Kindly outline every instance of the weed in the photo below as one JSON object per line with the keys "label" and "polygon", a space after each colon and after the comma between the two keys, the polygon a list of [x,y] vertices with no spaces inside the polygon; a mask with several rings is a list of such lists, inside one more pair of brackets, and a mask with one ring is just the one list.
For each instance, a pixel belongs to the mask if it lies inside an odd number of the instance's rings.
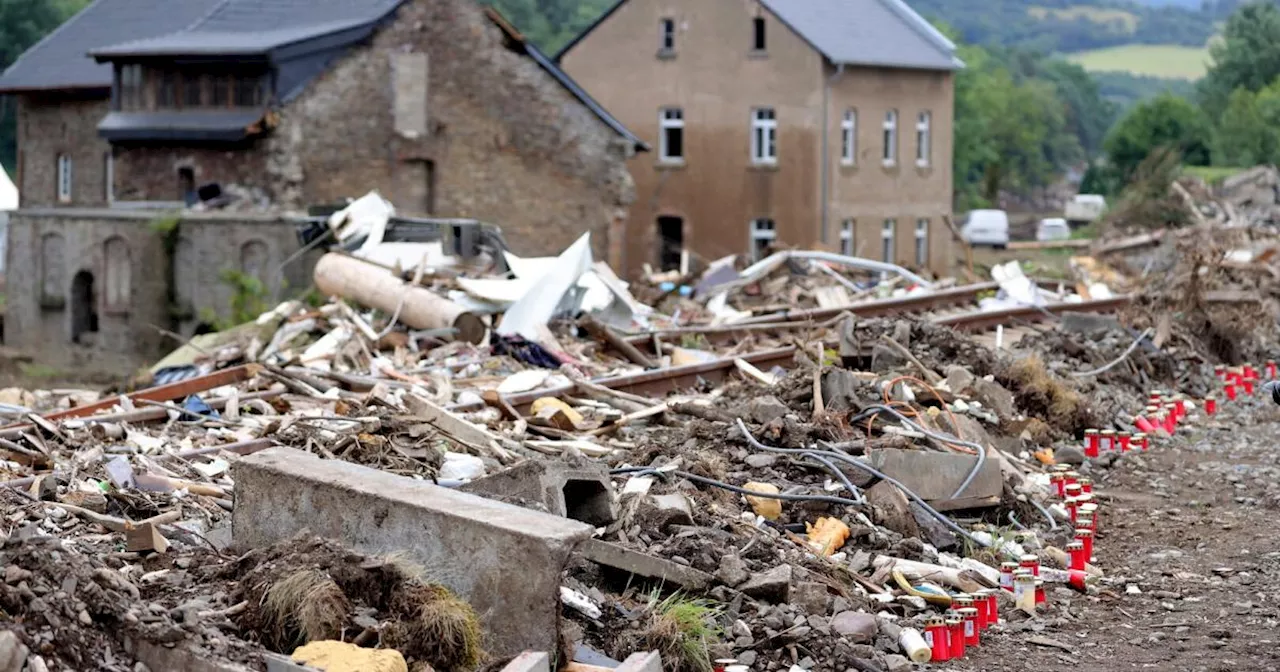
{"label": "weed", "polygon": [[477,667],[483,657],[481,644],[482,632],[478,616],[471,606],[448,589],[437,584],[412,582],[403,584],[391,598],[390,610],[398,619],[387,626],[383,636],[387,645],[400,651],[410,658],[428,661],[435,670],[470,670]]}
{"label": "weed", "polygon": [[650,622],[644,634],[646,648],[658,650],[671,669],[681,672],[709,672],[713,669],[710,649],[724,634],[715,622],[723,610],[711,601],[686,597],[678,592],[661,601],[656,591],[650,597]]}
{"label": "weed", "polygon": [[62,375],[62,371],[49,365],[38,363],[19,362],[18,365],[19,370],[23,376],[33,379],[51,379]]}
{"label": "weed", "polygon": [[341,638],[343,627],[350,605],[337,583],[325,573],[311,569],[297,571],[271,585],[265,594],[263,607],[269,634],[280,651],[288,651],[307,642]]}

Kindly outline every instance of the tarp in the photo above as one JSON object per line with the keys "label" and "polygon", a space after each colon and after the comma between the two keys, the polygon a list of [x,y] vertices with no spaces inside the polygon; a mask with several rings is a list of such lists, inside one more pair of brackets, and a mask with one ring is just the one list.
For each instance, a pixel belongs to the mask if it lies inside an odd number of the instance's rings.
{"label": "tarp", "polygon": [[0,167],[0,211],[15,210],[19,207],[19,192],[2,167]]}

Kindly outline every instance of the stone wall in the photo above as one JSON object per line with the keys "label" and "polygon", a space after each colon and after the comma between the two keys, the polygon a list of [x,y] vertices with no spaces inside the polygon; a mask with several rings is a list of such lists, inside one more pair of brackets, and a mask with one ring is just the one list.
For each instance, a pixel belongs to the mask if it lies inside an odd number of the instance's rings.
{"label": "stone wall", "polygon": [[[101,206],[107,203],[107,164],[111,149],[110,144],[98,136],[97,126],[109,110],[105,92],[93,95],[53,94],[29,94],[18,97],[18,123],[19,151],[17,171],[14,179],[19,189],[22,207],[68,206],[72,207]],[[57,161],[62,153],[72,159],[72,185],[70,202],[59,202],[57,187]]]}
{"label": "stone wall", "polygon": [[[281,121],[270,140],[273,146],[271,164],[277,183],[295,181],[304,203],[327,202],[377,189],[407,214],[471,217],[498,224],[515,253],[524,255],[558,253],[585,231],[591,231],[597,256],[607,249],[609,224],[624,215],[634,191],[625,163],[630,146],[532,60],[503,46],[503,34],[472,0],[412,0],[364,47],[339,60],[281,112]],[[403,76],[408,69],[425,70],[426,84]]]}
{"label": "stone wall", "polygon": [[162,225],[171,215],[100,209],[24,209],[11,213],[9,225],[5,325],[5,343],[33,356],[38,362],[83,373],[123,374],[150,363],[177,345],[154,327],[189,335],[214,315],[228,316],[234,289],[222,278],[227,269],[259,277],[268,290],[267,307],[287,294],[302,292],[309,284],[314,257],[302,258],[278,273],[281,262],[299,248],[292,223],[277,218],[231,215],[183,214],[172,245]]}

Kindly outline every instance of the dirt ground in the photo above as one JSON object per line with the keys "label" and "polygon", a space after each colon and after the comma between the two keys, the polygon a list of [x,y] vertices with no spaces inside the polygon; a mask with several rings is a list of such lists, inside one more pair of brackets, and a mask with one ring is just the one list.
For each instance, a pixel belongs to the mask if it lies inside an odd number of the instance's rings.
{"label": "dirt ground", "polygon": [[1103,510],[1095,556],[1107,575],[1099,595],[1086,597],[1059,587],[1050,591],[1050,608],[1043,618],[1009,624],[1003,633],[991,635],[962,662],[940,666],[945,669],[979,672],[1070,669],[1076,672],[1113,672],[1123,670],[1161,670],[1195,672],[1236,672],[1280,669],[1280,610],[1274,601],[1275,579],[1280,576],[1280,450],[1280,409],[1268,400],[1254,399],[1218,414],[1217,419],[1143,455],[1133,455],[1093,473]]}

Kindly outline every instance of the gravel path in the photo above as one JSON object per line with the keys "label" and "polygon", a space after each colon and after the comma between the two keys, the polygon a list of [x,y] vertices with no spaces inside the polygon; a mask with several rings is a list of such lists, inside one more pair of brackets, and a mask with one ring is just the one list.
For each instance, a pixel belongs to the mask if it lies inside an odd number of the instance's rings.
{"label": "gravel path", "polygon": [[1075,672],[1151,670],[1198,672],[1280,670],[1280,606],[1276,601],[1280,564],[1280,410],[1268,401],[1248,400],[1143,455],[1131,454],[1110,467],[1093,470],[1103,511],[1095,555],[1106,576],[1098,593],[1087,597],[1060,587],[1050,591],[1050,609],[1039,619],[1012,623],[991,636],[962,662],[931,667],[978,672],[1071,670]]}

